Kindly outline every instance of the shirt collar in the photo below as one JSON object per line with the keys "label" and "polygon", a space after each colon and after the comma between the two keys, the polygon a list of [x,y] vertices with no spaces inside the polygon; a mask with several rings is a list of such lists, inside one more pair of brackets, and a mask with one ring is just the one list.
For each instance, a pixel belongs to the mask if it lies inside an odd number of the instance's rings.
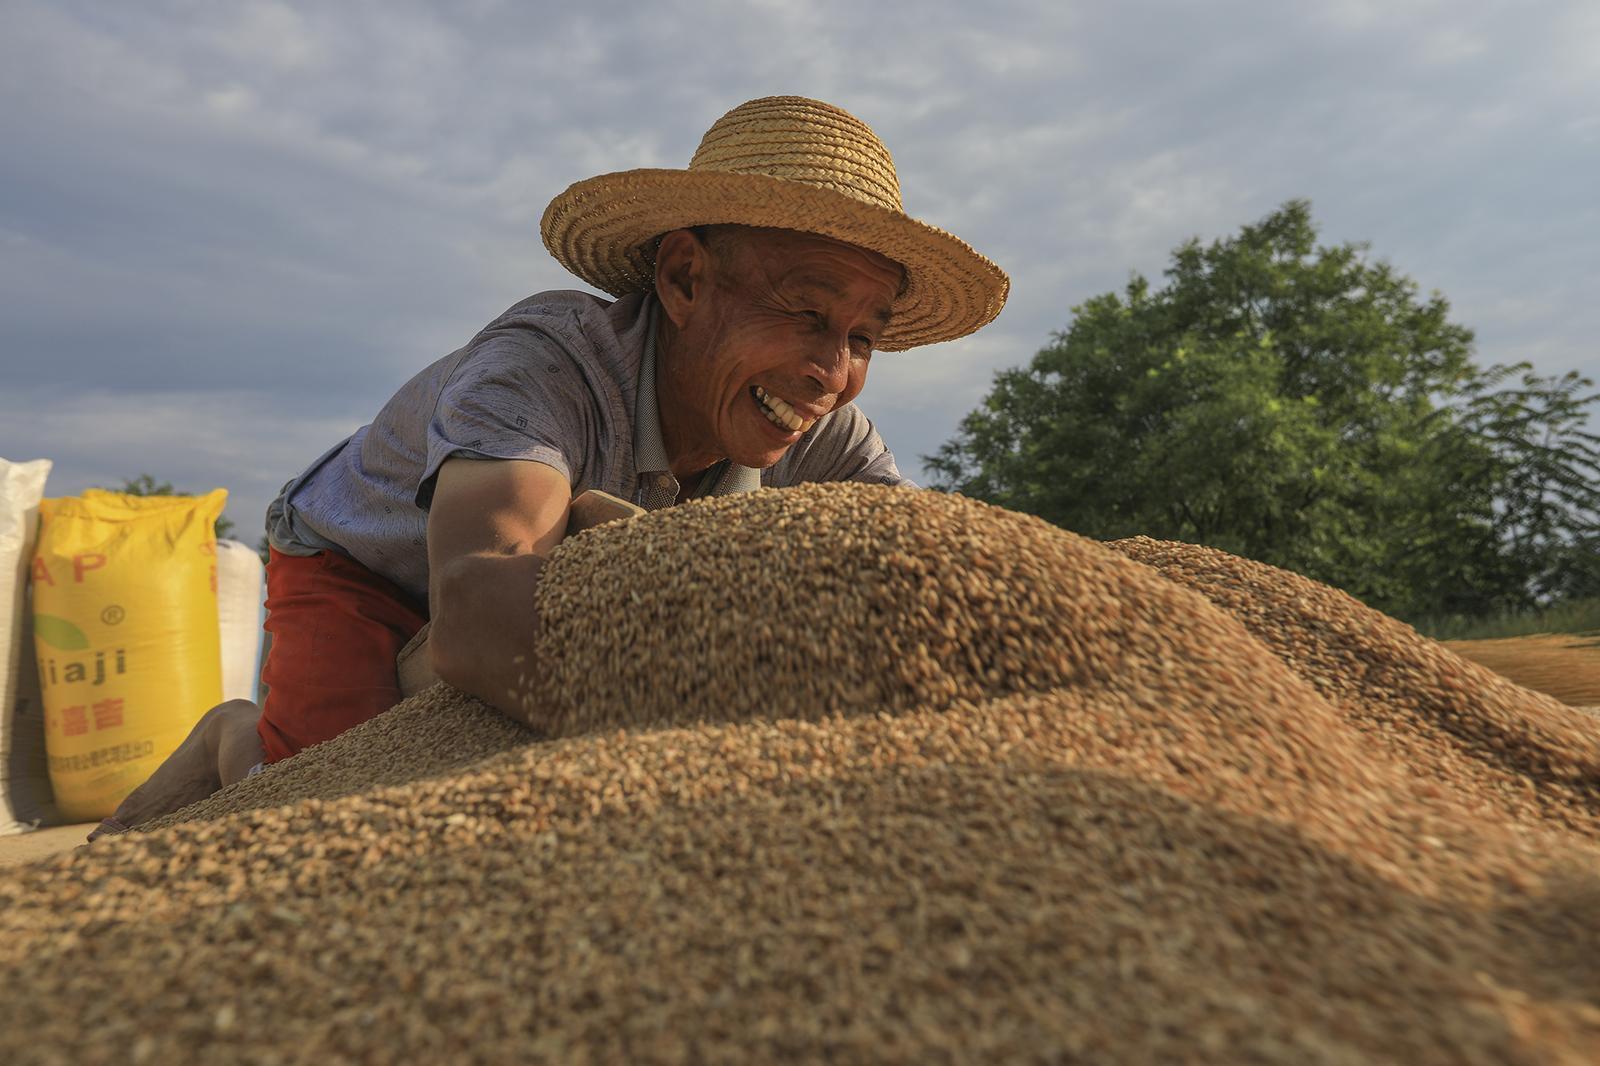
{"label": "shirt collar", "polygon": [[[635,416],[634,451],[635,470],[640,476],[654,472],[671,472],[661,432],[659,405],[656,390],[656,346],[658,302],[652,294],[646,298],[648,320],[641,365]],[[722,475],[714,485],[701,487],[700,495],[723,495],[755,491],[761,487],[761,470],[728,462],[725,466]]]}

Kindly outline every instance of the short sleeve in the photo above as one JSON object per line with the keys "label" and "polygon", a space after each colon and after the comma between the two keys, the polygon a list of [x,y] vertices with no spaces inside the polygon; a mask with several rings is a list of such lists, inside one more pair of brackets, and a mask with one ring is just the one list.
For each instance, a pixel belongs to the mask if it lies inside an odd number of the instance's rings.
{"label": "short sleeve", "polygon": [[523,330],[490,337],[468,350],[441,391],[427,430],[425,465],[415,501],[425,511],[430,504],[438,468],[450,457],[536,461],[555,468],[574,485],[582,475],[594,446],[595,400],[584,374],[561,345],[537,331]]}

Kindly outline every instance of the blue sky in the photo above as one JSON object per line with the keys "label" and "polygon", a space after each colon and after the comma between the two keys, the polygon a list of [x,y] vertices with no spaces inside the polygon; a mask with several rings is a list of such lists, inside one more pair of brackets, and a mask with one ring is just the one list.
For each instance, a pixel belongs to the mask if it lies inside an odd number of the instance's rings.
{"label": "blue sky", "polygon": [[147,2],[133,4],[5,0],[0,52],[0,457],[54,459],[51,496],[148,472],[190,490],[230,488],[229,514],[252,543],[277,486],[373,415],[407,376],[456,347],[517,298],[545,289],[582,287],[543,252],[536,224],[546,202],[573,181],[611,170],[686,164],[706,126],[741,100],[782,92],[825,98],[869,122],[895,155],[908,212],[960,235],[1011,272],[1012,299],[996,323],[961,342],[877,356],[862,401],[911,475],[985,393],[994,370],[1026,361],[1086,298],[1163,269],[1169,251],[1187,237],[1221,238],[1293,197],[1310,198],[1324,241],[1369,240],[1374,254],[1451,300],[1455,320],[1476,330],[1480,363],[1528,359],[1546,373],[1600,368],[1600,3],[1402,0],[902,3],[767,0],[687,3]]}

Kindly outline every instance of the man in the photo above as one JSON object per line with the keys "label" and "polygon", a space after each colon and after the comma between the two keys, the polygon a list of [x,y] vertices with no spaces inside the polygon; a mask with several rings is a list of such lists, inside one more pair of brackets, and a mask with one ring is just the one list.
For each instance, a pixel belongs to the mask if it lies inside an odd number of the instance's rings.
{"label": "man", "polygon": [[905,483],[890,452],[853,401],[863,388],[872,353],[951,339],[978,329],[1000,312],[1009,284],[1004,272],[956,238],[904,215],[890,154],[865,125],[839,109],[803,98],[778,97],[746,102],[710,128],[687,170],[637,170],[581,181],[553,200],[542,218],[542,237],[554,257],[583,280],[620,298],[613,302],[578,292],[545,292],[513,307],[459,350],[418,374],[366,425],[289,483],[269,510],[268,630],[274,637],[263,672],[265,706],[235,700],[212,710],[167,762],[123,803],[101,831],[118,831],[170,811],[386,710],[399,700],[395,655],[430,618],[429,654],[439,677],[531,725],[530,712],[509,699],[538,631],[533,595],[545,557],[565,533],[572,495],[595,487],[654,510],[692,498],[831,479]]}

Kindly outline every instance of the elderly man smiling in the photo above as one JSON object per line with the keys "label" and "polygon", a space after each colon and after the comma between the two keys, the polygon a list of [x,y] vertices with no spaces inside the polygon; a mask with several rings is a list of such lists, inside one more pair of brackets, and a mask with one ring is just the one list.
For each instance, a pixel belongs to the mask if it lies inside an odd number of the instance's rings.
{"label": "elderly man smiling", "polygon": [[803,98],[777,96],[740,105],[711,127],[686,170],[638,170],[601,176],[574,185],[550,204],[541,223],[545,245],[572,272],[618,300],[567,291],[539,294],[513,307],[457,351],[419,373],[366,425],[291,480],[269,510],[267,695],[263,707],[237,700],[210,711],[183,746],[106,822],[106,832],[136,825],[371,718],[399,702],[396,654],[430,617],[430,655],[438,676],[521,719],[527,714],[510,699],[539,625],[531,605],[544,558],[566,532],[574,493],[598,488],[652,510],[694,498],[836,479],[905,484],[888,449],[853,401],[863,388],[873,350],[898,350],[966,335],[998,314],[1009,286],[1003,271],[961,241],[904,214],[891,156],[866,125],[838,108]]}

